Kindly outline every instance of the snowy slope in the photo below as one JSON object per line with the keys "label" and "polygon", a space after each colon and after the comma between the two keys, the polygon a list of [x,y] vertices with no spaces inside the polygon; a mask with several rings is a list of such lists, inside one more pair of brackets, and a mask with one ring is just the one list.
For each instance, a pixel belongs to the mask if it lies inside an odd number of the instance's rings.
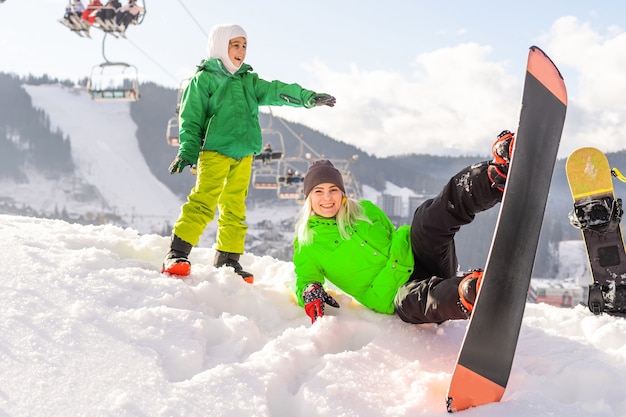
{"label": "snowy slope", "polygon": [[[168,238],[113,226],[78,226],[61,221],[0,215],[0,268],[3,272],[0,295],[0,416],[50,416],[321,417],[445,416],[445,393],[467,321],[420,326],[404,324],[400,319],[363,309],[344,294],[337,294],[341,309],[327,308],[327,316],[312,325],[292,297],[293,265],[267,257],[242,255],[243,266],[255,274],[256,284],[248,285],[228,270],[217,270],[208,263],[214,250],[199,247],[192,252],[193,274],[185,280],[172,279],[158,272]],[[466,417],[597,417],[626,416],[626,320],[605,316],[594,316],[584,308],[560,309],[542,304],[528,304],[508,388],[502,402],[458,413]]]}
{"label": "snowy slope", "polygon": [[34,106],[43,110],[50,118],[52,130],[60,129],[70,137],[72,152],[79,176],[96,187],[106,202],[129,224],[143,232],[162,230],[166,222],[172,223],[177,218],[182,201],[152,175],[141,153],[135,136],[136,126],[131,118],[128,102],[93,102],[85,90],[65,87],[58,85],[45,85],[35,86],[23,85],[31,98]]}

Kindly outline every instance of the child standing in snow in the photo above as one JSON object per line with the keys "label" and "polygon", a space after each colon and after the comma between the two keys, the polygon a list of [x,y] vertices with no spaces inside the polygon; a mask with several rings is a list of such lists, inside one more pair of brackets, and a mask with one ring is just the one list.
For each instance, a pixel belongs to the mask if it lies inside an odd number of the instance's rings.
{"label": "child standing in snow", "polygon": [[468,318],[483,275],[479,269],[459,276],[454,237],[461,226],[470,223],[477,213],[493,207],[502,199],[514,137],[510,131],[502,131],[493,146],[494,160],[475,164],[462,170],[449,181],[438,196],[425,202],[416,210],[411,224],[396,228],[382,210],[369,201],[357,201],[346,196],[342,175],[328,160],[317,161],[310,166],[304,178],[303,190],[306,199],[296,224],[293,261],[295,265],[297,299],[313,322],[324,314],[324,303],[339,308],[338,302],[323,289],[326,278],[366,307],[382,313],[397,314],[403,321],[411,323],[439,323],[447,320]]}
{"label": "child standing in snow", "polygon": [[181,173],[185,166],[197,166],[197,178],[172,232],[170,249],[163,263],[162,271],[179,276],[187,276],[190,272],[189,254],[193,246],[197,244],[207,224],[213,220],[216,207],[219,211],[214,267],[230,267],[247,282],[253,282],[253,274],[243,270],[239,262],[240,254],[244,253],[244,242],[247,229],[245,200],[247,196],[254,156],[261,152],[262,138],[258,115],[258,105],[284,105],[309,108],[322,105],[334,106],[335,98],[327,94],[319,94],[303,88],[297,84],[286,84],[280,81],[265,81],[252,71],[251,66],[244,63],[247,47],[247,34],[239,25],[218,25],[213,27],[208,39],[208,57],[199,67],[183,93],[180,114],[180,147],[176,157],[169,167],[170,173]]}

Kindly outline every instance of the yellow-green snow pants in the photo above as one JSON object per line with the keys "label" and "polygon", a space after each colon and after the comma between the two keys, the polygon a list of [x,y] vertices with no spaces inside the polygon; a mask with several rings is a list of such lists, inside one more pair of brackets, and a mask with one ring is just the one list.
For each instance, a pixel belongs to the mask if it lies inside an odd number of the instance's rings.
{"label": "yellow-green snow pants", "polygon": [[217,221],[218,229],[216,239],[216,249],[220,251],[242,254],[244,250],[244,242],[247,229],[245,200],[247,196],[251,173],[253,158],[252,154],[237,160],[212,151],[202,151],[198,159],[196,183],[188,196],[187,201],[181,208],[181,213],[173,228],[173,233],[183,240],[195,246],[198,242],[207,225],[214,219],[216,208],[220,214]]}

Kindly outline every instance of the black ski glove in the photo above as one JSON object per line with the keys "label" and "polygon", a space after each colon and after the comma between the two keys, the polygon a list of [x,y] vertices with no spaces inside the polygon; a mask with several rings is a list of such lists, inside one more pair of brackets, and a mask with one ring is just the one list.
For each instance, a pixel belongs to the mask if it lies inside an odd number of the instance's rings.
{"label": "black ski glove", "polygon": [[169,170],[170,174],[179,173],[181,173],[186,166],[192,166],[192,163],[177,155],[175,159],[172,162],[169,167]]}
{"label": "black ski glove", "polygon": [[504,190],[506,183],[508,172],[508,165],[500,164],[496,164],[490,161],[488,168],[488,176],[492,183],[492,188],[496,188],[501,191],[505,191]]}
{"label": "black ski glove", "polygon": [[314,94],[310,100],[308,101],[314,106],[318,106],[325,105],[331,107],[333,107],[336,103],[336,98],[328,94]]}
{"label": "black ski glove", "polygon": [[306,313],[311,319],[313,324],[319,316],[321,318],[324,314],[324,304],[328,304],[339,309],[340,306],[335,299],[324,290],[319,282],[315,282],[308,285],[303,293],[303,297],[305,305],[304,308]]}

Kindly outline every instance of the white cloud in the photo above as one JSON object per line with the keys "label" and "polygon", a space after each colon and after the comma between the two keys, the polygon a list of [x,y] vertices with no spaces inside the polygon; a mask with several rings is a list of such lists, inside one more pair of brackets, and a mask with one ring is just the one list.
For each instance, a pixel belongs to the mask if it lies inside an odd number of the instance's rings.
{"label": "white cloud", "polygon": [[308,70],[317,77],[319,89],[337,96],[337,106],[332,109],[314,109],[310,111],[287,108],[276,109],[276,114],[319,130],[337,139],[357,146],[367,152],[381,156],[414,153],[487,155],[496,135],[503,129],[516,130],[521,92],[521,82],[506,71],[507,62],[492,62],[488,58],[492,48],[469,43],[418,55],[412,62],[413,73],[407,77],[400,72],[382,71],[363,71],[353,64],[348,73],[340,73],[317,61]]}
{"label": "white cloud", "polygon": [[623,74],[623,70],[626,66],[626,33],[620,28],[613,26],[606,28],[606,33],[601,34],[594,30],[589,23],[582,22],[573,16],[559,18],[542,38],[555,61],[561,69],[568,87],[569,103],[565,129],[561,147],[561,154],[567,155],[577,148],[584,146],[595,146],[606,152],[624,149],[626,142],[625,130],[626,126],[626,79]]}

